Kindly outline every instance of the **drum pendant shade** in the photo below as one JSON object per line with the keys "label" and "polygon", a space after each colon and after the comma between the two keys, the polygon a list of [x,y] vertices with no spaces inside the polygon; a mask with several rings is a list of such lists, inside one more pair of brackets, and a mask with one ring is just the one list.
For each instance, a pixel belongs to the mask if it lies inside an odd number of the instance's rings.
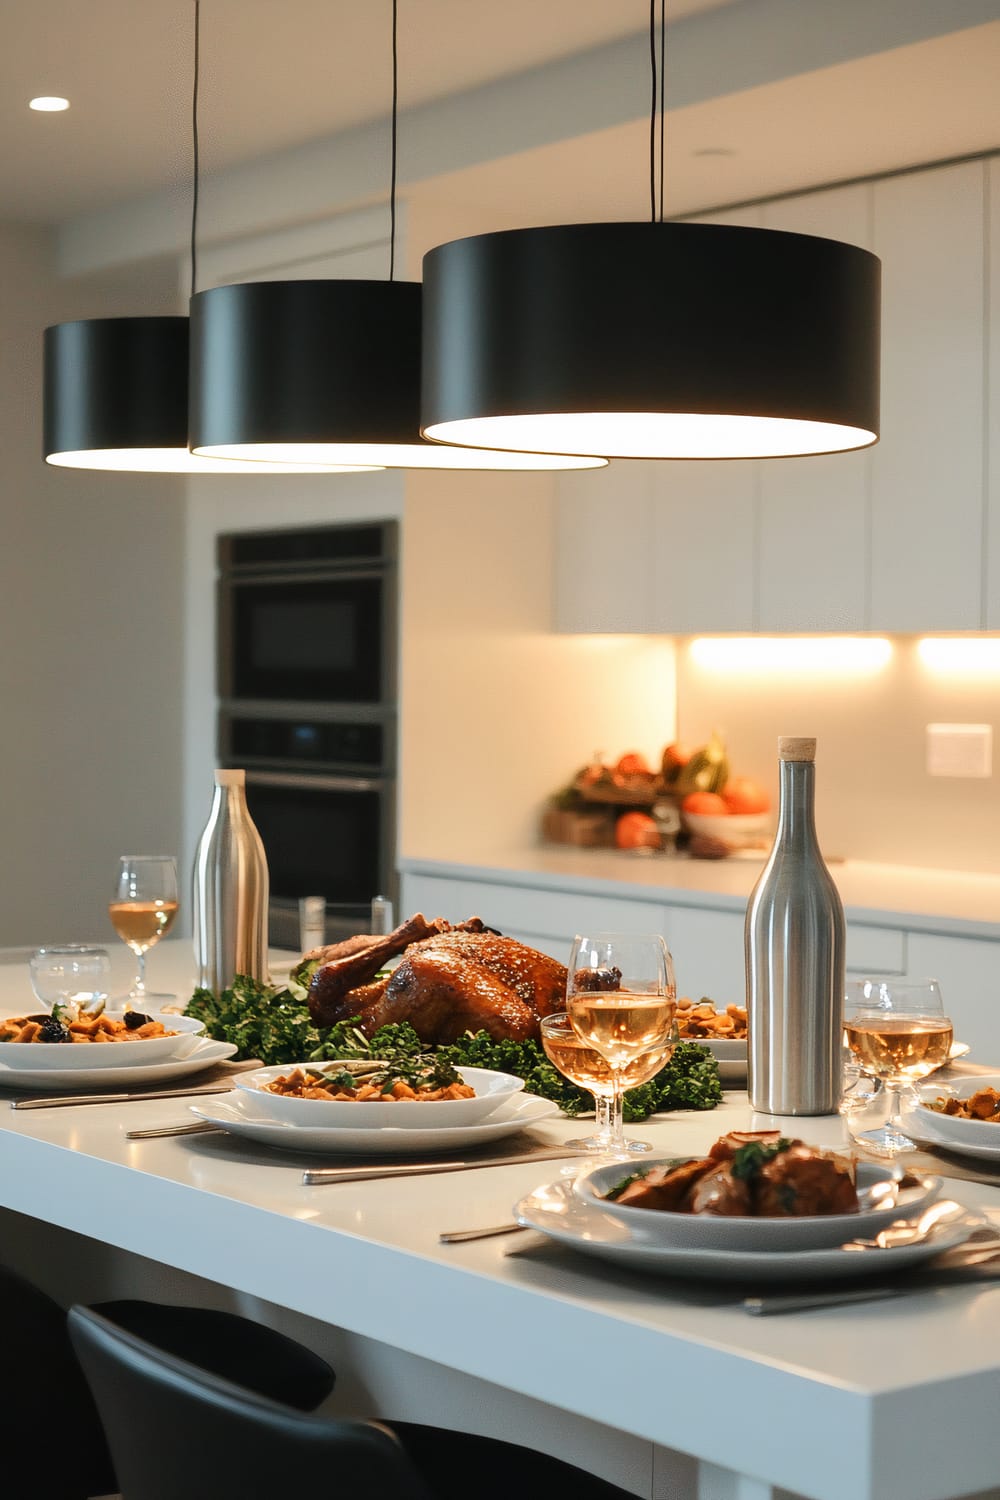
{"label": "drum pendant shade", "polygon": [[[274,474],[261,465],[225,463],[195,458],[188,450],[188,395],[189,319],[179,316],[143,316],[80,320],[47,327],[44,337],[44,457],[48,463],[62,467],[139,472]],[[294,472],[312,472],[303,466],[296,466]]]}
{"label": "drum pendant shade", "polygon": [[879,429],[880,262],[866,250],[827,239],[779,231],[671,222],[566,225],[490,233],[437,246],[424,257],[422,432],[431,440],[477,446],[639,458],[736,458],[815,454],[865,447],[877,441]]}
{"label": "drum pendant shade", "polygon": [[44,454],[48,463],[69,467],[170,469],[172,454],[187,454],[187,405],[188,319],[178,316],[81,320],[47,327],[44,336]]}
{"label": "drum pendant shade", "polygon": [[605,459],[563,459],[548,454],[474,453],[425,442],[419,433],[422,293],[417,282],[334,279],[245,283],[205,290],[191,301],[191,393],[189,421],[191,448],[201,456],[338,465],[357,463],[391,467],[541,469],[599,466]]}

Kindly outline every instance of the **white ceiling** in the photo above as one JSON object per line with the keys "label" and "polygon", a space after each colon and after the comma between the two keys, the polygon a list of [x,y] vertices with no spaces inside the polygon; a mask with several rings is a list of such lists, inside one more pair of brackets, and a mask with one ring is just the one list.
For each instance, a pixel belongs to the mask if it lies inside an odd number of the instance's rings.
{"label": "white ceiling", "polygon": [[[194,37],[194,0],[0,0],[0,219],[54,222],[186,180],[191,170],[190,120]],[[203,169],[209,172],[387,115],[391,97],[390,0],[201,0],[201,120]],[[399,0],[400,108],[412,107],[643,30],[649,0]],[[742,0],[669,0],[670,20]],[[65,114],[46,115],[27,110],[31,96],[61,94],[72,102]]]}
{"label": "white ceiling", "polygon": [[[1000,0],[692,0],[668,0],[667,53],[687,20],[726,22],[703,49],[711,86],[668,94],[668,212],[680,213],[1000,147]],[[62,224],[158,193],[189,199],[194,0],[0,0],[0,220]],[[390,96],[390,0],[202,0],[201,137],[205,181],[240,163],[323,139],[365,122],[385,122]],[[592,49],[634,37],[636,81],[644,78],[648,0],[399,0],[400,109],[407,110]],[[645,215],[647,201],[645,99],[640,97],[632,120],[466,166],[420,183],[418,192],[488,206],[497,223]],[[64,93],[72,102],[65,115],[39,115],[25,107],[37,93]],[[733,60],[748,46],[762,58],[757,86],[727,86],[726,77],[755,76]],[[922,34],[905,32],[916,13],[932,18]],[[827,48],[805,46],[810,25]],[[852,47],[861,17],[865,44]]]}

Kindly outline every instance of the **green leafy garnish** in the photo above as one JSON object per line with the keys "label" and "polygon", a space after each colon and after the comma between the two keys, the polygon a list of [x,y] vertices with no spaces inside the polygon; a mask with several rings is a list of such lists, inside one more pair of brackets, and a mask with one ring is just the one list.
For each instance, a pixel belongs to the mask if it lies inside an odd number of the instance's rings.
{"label": "green leafy garnish", "polygon": [[740,1147],[734,1155],[730,1169],[733,1177],[749,1182],[758,1174],[763,1166],[783,1152],[788,1150],[792,1144],[790,1139],[781,1137],[777,1142],[772,1143],[750,1142]]}
{"label": "green leafy garnish", "polygon": [[[592,1095],[569,1082],[553,1066],[537,1041],[494,1040],[486,1032],[468,1033],[450,1045],[429,1049],[406,1022],[384,1026],[368,1039],[355,1023],[356,1018],[320,1030],[311,1020],[299,977],[307,965],[299,965],[290,984],[279,988],[239,975],[219,997],[205,989],[196,990],[185,1012],[203,1021],[208,1036],[235,1044],[238,1058],[259,1058],[264,1065],[372,1058],[410,1079],[403,1069],[477,1067],[510,1073],[524,1079],[527,1092],[556,1102],[564,1113],[573,1117],[593,1109]],[[716,1106],[723,1098],[717,1064],[707,1048],[694,1042],[678,1042],[669,1063],[651,1080],[625,1093],[623,1118],[633,1124],[655,1113],[676,1109],[708,1110]]]}

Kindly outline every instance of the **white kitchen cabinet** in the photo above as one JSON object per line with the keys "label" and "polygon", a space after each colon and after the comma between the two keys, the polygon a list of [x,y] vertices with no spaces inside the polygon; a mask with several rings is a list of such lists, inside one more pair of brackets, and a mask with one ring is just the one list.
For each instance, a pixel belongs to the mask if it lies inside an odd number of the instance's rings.
{"label": "white kitchen cabinet", "polygon": [[604,469],[564,473],[557,477],[556,535],[554,569],[554,627],[558,632],[611,634],[649,632],[653,597],[653,579],[651,498],[652,464],[639,461],[619,461]]}
{"label": "white kitchen cabinet", "polygon": [[[772,460],[758,464],[760,493],[760,531],[758,565],[759,609],[755,628],[763,632],[855,631],[868,628],[870,611],[868,547],[872,450],[848,453]],[[765,228],[821,236],[871,249],[873,187],[865,184],[783,199],[763,206],[762,223]]]}
{"label": "white kitchen cabinet", "polygon": [[987,521],[984,556],[985,629],[1000,630],[1000,159],[994,158],[986,164],[987,180],[987,198],[990,208],[990,220],[987,230],[987,242],[990,254],[988,293],[988,303],[990,310],[987,380],[988,403],[987,462],[988,493],[987,498]]}
{"label": "white kitchen cabinet", "polygon": [[907,940],[907,972],[914,977],[933,977],[939,979],[946,1011],[953,1018],[956,1041],[968,1043],[973,1050],[969,1061],[1000,1067],[1000,943],[984,940],[911,932]]}
{"label": "white kitchen cabinet", "polygon": [[[916,172],[704,217],[703,223],[731,223],[813,233],[862,245],[881,257],[883,269],[881,442],[854,454],[762,461],[621,463],[595,474],[564,476],[559,482],[556,578],[556,630],[654,633],[983,630],[1000,628],[1000,403],[984,400],[984,372],[1000,370],[1000,163],[978,161]],[[988,297],[983,254],[987,181],[992,183],[990,248],[992,295]],[[986,309],[991,308],[992,329],[983,329]]]}
{"label": "white kitchen cabinet", "polygon": [[672,955],[679,994],[695,999],[710,998],[719,1009],[732,1004],[745,1004],[744,913],[687,906],[667,906],[664,934]]}
{"label": "white kitchen cabinet", "polygon": [[883,263],[883,337],[882,436],[874,451],[871,544],[872,629],[894,632],[983,629],[982,556],[984,517],[984,162],[974,162],[888,178],[874,184],[874,248]]}

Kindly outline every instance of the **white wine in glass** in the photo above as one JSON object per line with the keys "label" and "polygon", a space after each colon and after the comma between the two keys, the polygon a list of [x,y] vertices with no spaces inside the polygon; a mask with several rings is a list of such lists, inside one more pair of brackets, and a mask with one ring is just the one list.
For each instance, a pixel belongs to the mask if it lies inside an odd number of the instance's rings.
{"label": "white wine in glass", "polygon": [[174,858],[165,855],[121,856],[115,890],[108,907],[109,917],[117,934],[136,956],[137,970],[128,998],[129,1005],[141,1009],[148,1000],[145,975],[145,954],[170,929],[178,909],[177,874]]}
{"label": "white wine in glass", "polygon": [[636,1068],[646,1062],[652,1069],[647,1078],[668,1060],[676,1005],[676,988],[671,957],[662,938],[654,934],[600,934],[576,937],[568,970],[566,1010],[577,1038],[606,1061],[610,1072],[612,1088],[610,1128],[607,1151],[621,1155],[652,1150],[648,1142],[624,1139],[622,1104],[624,1091],[638,1082]]}
{"label": "white wine in glass", "polygon": [[874,1154],[891,1157],[916,1148],[915,1142],[905,1134],[900,1117],[900,1094],[947,1062],[954,1037],[951,1019],[945,1015],[940,988],[937,980],[904,978],[870,981],[870,994],[845,1017],[844,1038],[863,1075],[884,1083],[887,1096],[887,1120],[876,1130],[850,1129],[855,1139]]}
{"label": "white wine in glass", "polygon": [[[613,1149],[612,1126],[612,1110],[615,1082],[611,1066],[605,1057],[577,1035],[567,1014],[561,1012],[544,1017],[540,1023],[542,1046],[553,1065],[571,1082],[594,1096],[597,1128],[595,1135],[567,1140],[569,1146],[606,1154]],[[634,1059],[623,1071],[620,1080],[623,1090],[634,1088],[652,1079],[668,1061],[673,1049],[672,1039]]]}

